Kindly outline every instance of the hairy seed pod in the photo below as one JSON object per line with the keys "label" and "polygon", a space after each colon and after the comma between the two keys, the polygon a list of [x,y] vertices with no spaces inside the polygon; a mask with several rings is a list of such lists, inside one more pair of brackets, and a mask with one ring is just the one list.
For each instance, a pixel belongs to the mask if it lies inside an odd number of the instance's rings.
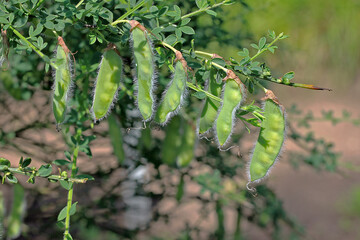
{"label": "hairy seed pod", "polygon": [[169,121],[172,116],[176,115],[182,104],[184,100],[186,93],[187,69],[185,69],[181,61],[177,61],[175,65],[175,71],[173,75],[172,81],[169,83],[164,95],[162,101],[159,106],[155,117],[155,121],[163,125],[164,125]]}
{"label": "hairy seed pod", "polygon": [[163,142],[162,151],[161,156],[162,154],[162,159],[164,163],[170,166],[175,166],[176,164],[176,159],[178,154],[178,150],[181,144],[182,138],[180,133],[181,123],[181,119],[179,116],[175,116],[172,120],[166,127],[165,131],[166,135],[164,140]]}
{"label": "hairy seed pod", "polygon": [[152,117],[154,106],[154,97],[153,93],[156,73],[155,72],[154,56],[150,40],[149,35],[145,28],[135,21],[131,21],[132,28],[131,33],[132,44],[136,71],[134,78],[136,85],[137,91],[136,95],[137,99],[137,105],[144,120],[149,121]]}
{"label": "hairy seed pod", "polygon": [[107,119],[108,121],[109,130],[109,134],[110,138],[113,148],[114,155],[116,156],[119,163],[121,164],[124,162],[125,158],[125,154],[123,146],[123,140],[121,130],[121,126],[119,122],[117,121],[116,117],[112,114],[111,113]]}
{"label": "hairy seed pod", "polygon": [[[207,98],[204,105],[199,122],[199,128],[198,130],[200,135],[205,133],[210,130],[212,126],[213,126],[216,119],[218,113],[218,109],[220,106],[220,102],[218,102],[210,98]],[[208,84],[208,92],[215,96],[220,97],[222,88],[222,84],[217,84],[216,79],[217,72],[213,67],[210,71],[210,78]]]}
{"label": "hairy seed pod", "polygon": [[181,146],[179,148],[178,154],[176,162],[177,162],[177,166],[181,167],[185,167],[189,165],[194,157],[194,151],[195,149],[197,136],[196,135],[196,131],[189,123],[185,122],[184,121],[183,128],[183,133]]}
{"label": "hairy seed pod", "polygon": [[226,144],[229,140],[233,129],[235,124],[235,115],[236,111],[239,107],[242,99],[243,98],[242,87],[238,82],[233,79],[228,79],[224,84],[222,97],[223,101],[219,109],[218,114],[215,125],[216,135],[218,142],[219,148]]}
{"label": "hairy seed pod", "polygon": [[258,182],[262,179],[268,174],[270,169],[275,163],[278,158],[282,148],[284,142],[285,136],[285,113],[283,107],[279,103],[276,98],[269,89],[266,95],[272,97],[265,99],[264,114],[265,119],[261,122],[261,128],[258,139],[255,146],[249,168],[248,167],[249,182]]}
{"label": "hairy seed pod", "polygon": [[91,111],[93,116],[94,121],[100,120],[104,118],[110,111],[113,105],[117,98],[118,91],[122,77],[123,62],[121,58],[115,50],[114,46],[112,44],[105,52],[101,61],[97,78],[95,86],[94,91],[93,103]]}
{"label": "hairy seed pod", "polygon": [[64,121],[66,113],[68,100],[70,99],[71,95],[72,80],[71,67],[70,51],[69,51],[61,37],[60,36],[58,40],[59,44],[56,53],[56,61],[55,63],[57,67],[54,72],[55,81],[53,88],[53,111],[57,125],[58,126]]}

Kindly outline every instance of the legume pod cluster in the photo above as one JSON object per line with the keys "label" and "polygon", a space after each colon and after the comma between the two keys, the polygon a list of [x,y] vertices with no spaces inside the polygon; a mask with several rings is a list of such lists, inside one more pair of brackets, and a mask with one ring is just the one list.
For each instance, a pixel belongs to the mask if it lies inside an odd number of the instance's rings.
{"label": "legume pod cluster", "polygon": [[[185,167],[189,165],[194,157],[194,152],[197,139],[197,132],[200,136],[214,133],[219,149],[221,149],[229,143],[236,123],[236,114],[244,98],[246,89],[237,75],[231,70],[227,70],[226,76],[221,83],[215,82],[218,71],[225,70],[210,69],[210,75],[207,85],[207,95],[212,94],[211,98],[207,97],[203,106],[200,117],[197,123],[197,129],[187,115],[183,118],[177,115],[184,104],[187,93],[188,75],[191,71],[181,52],[173,49],[176,57],[173,67],[174,71],[157,107],[154,93],[156,77],[155,57],[148,30],[135,20],[130,21],[131,29],[131,39],[130,43],[132,51],[134,64],[133,75],[136,92],[135,95],[137,107],[144,122],[153,121],[163,126],[167,124],[161,155],[164,163],[172,166]],[[285,134],[285,110],[271,91],[267,90],[264,106],[264,119],[261,124],[261,128],[248,169],[249,183],[258,182],[265,178],[278,158],[284,142]],[[99,121],[106,117],[117,100],[118,91],[122,82],[124,65],[119,52],[114,44],[109,44],[103,55],[100,65],[93,93],[93,100],[91,111],[94,120]],[[54,114],[57,124],[61,124],[64,120],[71,87],[71,63],[69,55],[70,52],[60,37],[56,57],[55,81],[53,99]],[[125,155],[122,144],[122,135],[120,129],[116,130],[120,125],[115,117],[111,116],[108,120],[111,140],[114,147],[114,152],[120,163],[124,161]],[[148,141],[147,147],[151,147],[151,141]],[[147,136],[148,139],[151,133],[149,130]]]}

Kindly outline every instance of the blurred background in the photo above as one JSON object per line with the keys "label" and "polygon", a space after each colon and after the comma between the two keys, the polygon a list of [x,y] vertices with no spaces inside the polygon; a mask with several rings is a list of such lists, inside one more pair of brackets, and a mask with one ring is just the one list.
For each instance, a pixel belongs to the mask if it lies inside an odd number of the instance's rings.
{"label": "blurred background", "polygon": [[[75,199],[78,203],[78,212],[73,217],[72,231],[75,239],[330,239],[360,239],[360,126],[360,41],[360,2],[356,0],[291,0],[238,0],[232,5],[214,9],[219,16],[204,14],[192,18],[191,26],[196,30],[195,45],[197,49],[218,53],[227,59],[231,57],[241,60],[237,52],[266,35],[268,31],[283,32],[291,37],[280,42],[275,54],[267,53],[258,58],[270,66],[274,75],[278,77],[289,71],[295,71],[293,82],[311,84],[332,89],[333,91],[317,91],[295,88],[263,82],[267,87],[273,91],[288,111],[289,131],[285,146],[286,150],[268,179],[257,187],[258,197],[245,190],[246,179],[245,170],[250,151],[257,136],[257,130],[252,127],[250,135],[240,122],[232,140],[239,146],[227,152],[219,152],[213,142],[203,139],[198,142],[193,162],[186,169],[179,169],[163,162],[162,154],[167,135],[177,126],[141,129],[142,124],[134,112],[136,106],[124,107],[133,104],[133,100],[127,96],[120,97],[119,104],[114,110],[114,115],[121,129],[125,161],[125,165],[113,154],[114,148],[109,138],[108,120],[94,126],[90,133],[98,137],[91,143],[92,159],[82,153],[79,162],[80,171],[94,176],[97,180],[76,186]],[[11,68],[0,73],[0,157],[5,157],[16,165],[20,156],[32,157],[34,167],[58,159],[63,159],[67,144],[66,134],[59,134],[55,130],[51,107],[51,72],[43,73],[44,64],[36,55],[19,54],[12,52],[10,56]],[[19,208],[24,210],[21,234],[15,239],[61,239],[62,229],[54,225],[58,213],[65,205],[67,192],[58,185],[38,178],[35,186],[27,183],[25,178],[18,177],[26,192],[9,184],[1,185],[0,202],[4,207],[0,214],[5,220],[10,214],[15,199],[26,199],[26,204],[20,203]],[[94,64],[101,54],[86,55],[87,36],[89,28],[73,33],[68,26],[68,47],[79,51],[79,65]],[[163,5],[177,4],[184,14],[197,9],[194,1],[166,1]],[[55,40],[45,36],[49,42],[48,55],[55,47]],[[96,71],[83,73],[90,79],[91,86]],[[115,6],[117,1],[111,1],[104,5],[110,9]],[[131,73],[127,68],[127,84],[131,86]],[[134,16],[146,21],[140,11]],[[193,105],[199,106],[200,101],[190,100]],[[122,9],[113,12],[120,17]],[[189,49],[189,41],[182,47]],[[166,76],[159,83],[167,83]],[[95,45],[96,49],[104,48],[99,44]],[[260,93],[254,100],[263,97]],[[29,73],[33,68],[39,71]]]}

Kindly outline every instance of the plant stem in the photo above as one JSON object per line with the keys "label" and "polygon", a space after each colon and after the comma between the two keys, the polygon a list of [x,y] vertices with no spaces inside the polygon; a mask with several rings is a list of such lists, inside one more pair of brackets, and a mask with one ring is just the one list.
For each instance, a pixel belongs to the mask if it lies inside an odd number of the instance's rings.
{"label": "plant stem", "polygon": [[[195,51],[195,54],[199,55],[203,55],[208,57],[213,58],[213,54],[201,51]],[[212,65],[222,70],[226,73],[227,73],[228,69],[216,63],[212,62],[211,63]]]}
{"label": "plant stem", "polygon": [[[272,77],[262,78],[255,76],[249,75],[257,80],[262,80],[269,81],[275,83],[293,87],[297,87],[306,89],[317,90],[323,90],[332,91],[332,89],[319,87],[313,85],[297,83],[284,83],[281,79],[277,79]],[[284,35],[281,34],[265,48],[261,51],[260,51],[249,60],[248,62],[244,63],[244,65],[250,61],[254,60],[255,58],[265,51],[269,47],[270,47]],[[195,51],[196,55],[201,58],[205,58],[204,56],[212,58],[213,54],[207,52],[199,51]],[[226,72],[227,72],[227,69],[218,64],[211,62],[212,65]],[[186,54],[190,54],[190,51],[183,50]],[[241,74],[247,76],[243,72],[239,71],[237,71]],[[261,84],[262,88],[264,87]],[[257,81],[258,87],[259,85]]]}
{"label": "plant stem", "polygon": [[125,20],[124,19],[133,13],[138,9],[144,5],[148,0],[144,0],[139,3],[132,9],[128,11],[116,20],[109,25],[114,26],[118,24],[119,23],[128,22],[128,20],[123,21]]}
{"label": "plant stem", "polygon": [[221,102],[222,102],[222,99],[206,91],[199,88],[195,85],[193,83],[187,82],[187,84],[186,82],[187,86],[197,92],[202,92],[206,94],[206,96],[216,101]]}
{"label": "plant stem", "polygon": [[259,87],[264,91],[265,94],[268,90],[256,80],[254,80],[255,84]]}
{"label": "plant stem", "polygon": [[270,44],[259,51],[252,57],[247,61],[242,65],[244,65],[252,61],[264,52],[275,43],[282,37],[283,37],[283,33],[282,33],[278,35]]}
{"label": "plant stem", "polygon": [[45,1],[43,0],[39,0],[33,9],[30,10],[29,15],[31,15],[35,10],[36,12],[36,9]]}
{"label": "plant stem", "polygon": [[175,54],[178,50],[173,47],[170,45],[162,41],[159,42],[165,47],[168,48],[174,52]]}
{"label": "plant stem", "polygon": [[[74,185],[72,182],[70,190],[68,191],[67,208],[65,223],[65,229],[64,236],[64,240],[67,240],[67,235],[69,234],[70,222],[70,210],[72,205],[73,191]],[[79,148],[77,145],[73,152],[73,156],[72,167],[71,177],[74,178],[76,174],[77,168],[77,160]]]}
{"label": "plant stem", "polygon": [[198,10],[188,14],[182,16],[180,19],[183,19],[191,17],[202,13],[208,10],[210,10],[214,8],[218,7],[229,2],[229,0],[225,0],[221,2],[205,8],[201,9]]}
{"label": "plant stem", "polygon": [[[70,182],[75,183],[86,183],[88,179],[84,179],[68,178],[58,175],[49,175],[51,176],[44,177],[42,178],[46,178],[52,180],[61,180]],[[5,169],[0,169],[0,172],[3,172],[8,171],[12,173],[19,174],[27,176],[31,176],[33,172],[33,170],[24,170],[17,168],[7,168]],[[41,176],[36,176],[39,177]]]}
{"label": "plant stem", "polygon": [[275,83],[292,87],[297,87],[306,89],[317,90],[323,90],[332,91],[332,89],[327,88],[319,87],[312,85],[308,84],[294,83],[283,83],[281,79],[271,78],[263,78],[255,77],[256,79],[261,80],[269,81]]}
{"label": "plant stem", "polygon": [[36,47],[30,42],[19,32],[14,28],[11,26],[8,27],[16,34],[14,35],[16,35],[22,40],[31,48],[47,63],[49,64],[56,69],[57,69],[57,66],[53,63],[50,61],[49,57],[48,57],[44,54]]}
{"label": "plant stem", "polygon": [[84,1],[85,0],[80,0],[79,3],[74,7],[78,8]]}
{"label": "plant stem", "polygon": [[[195,51],[195,54],[199,57],[205,59],[209,59],[207,58],[208,57],[212,58],[213,56],[213,54],[201,51]],[[222,70],[226,73],[228,72],[228,69],[214,62],[211,62],[212,65]],[[183,50],[183,52],[189,55],[190,55],[190,51],[186,50]],[[202,54],[203,56],[201,56]],[[206,56],[205,58],[204,56],[205,56]]]}

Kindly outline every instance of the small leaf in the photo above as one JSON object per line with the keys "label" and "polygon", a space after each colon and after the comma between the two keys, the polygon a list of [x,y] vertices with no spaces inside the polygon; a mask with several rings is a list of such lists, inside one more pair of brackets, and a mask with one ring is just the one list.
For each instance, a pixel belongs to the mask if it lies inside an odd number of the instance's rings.
{"label": "small leaf", "polygon": [[71,155],[69,151],[64,151],[64,154],[68,160],[71,160]]}
{"label": "small leaf", "polygon": [[290,80],[294,78],[294,72],[292,71],[287,73],[282,77],[288,79]]}
{"label": "small leaf", "polygon": [[18,183],[18,179],[12,174],[8,175],[7,174],[6,178],[9,182],[14,184]]}
{"label": "small leaf", "polygon": [[177,39],[175,35],[173,34],[169,35],[165,40],[165,42],[169,44],[169,45],[173,45],[176,41]]}
{"label": "small leaf", "polygon": [[85,174],[83,174],[75,176],[76,179],[86,179],[90,181],[95,180],[95,178],[93,176]]}
{"label": "small leaf", "polygon": [[181,22],[180,26],[184,26],[188,24],[191,20],[190,18],[184,18],[186,19],[182,19]]}
{"label": "small leaf", "polygon": [[199,9],[202,9],[207,7],[208,5],[207,0],[196,0],[196,4]]}
{"label": "small leaf", "polygon": [[57,221],[61,221],[65,219],[66,217],[67,211],[67,207],[64,207],[60,212],[58,216]]}
{"label": "small leaf", "polygon": [[32,161],[31,158],[25,158],[22,163],[21,166],[23,168],[24,168],[30,165],[31,161]]}
{"label": "small leaf", "polygon": [[10,167],[11,165],[10,161],[4,158],[0,158],[0,165]]}
{"label": "small leaf", "polygon": [[55,26],[53,22],[51,21],[46,21],[44,25],[47,29],[53,30]]}
{"label": "small leaf", "polygon": [[64,189],[69,190],[71,189],[72,185],[72,183],[64,180],[60,180],[60,182],[59,180],[60,184]]}
{"label": "small leaf", "polygon": [[269,36],[270,38],[275,39],[276,37],[275,31],[271,30],[268,30]]}
{"label": "small leaf", "polygon": [[259,48],[260,50],[263,49],[266,43],[266,39],[267,38],[263,37],[259,40]]}
{"label": "small leaf", "polygon": [[52,166],[49,164],[45,165],[43,165],[39,168],[38,172],[38,176],[43,177],[47,177],[51,174],[52,170]]}
{"label": "small leaf", "polygon": [[217,15],[217,13],[215,11],[211,10],[206,10],[206,14],[207,12],[208,14],[216,17]]}
{"label": "small leaf", "polygon": [[58,166],[62,166],[67,165],[71,163],[70,161],[63,159],[57,159],[52,162],[52,163]]}
{"label": "small leaf", "polygon": [[253,43],[251,44],[250,45],[250,46],[256,49],[259,49],[258,45],[257,45]]}
{"label": "small leaf", "polygon": [[188,26],[183,26],[179,28],[181,29],[180,30],[184,33],[190,35],[196,34],[195,33],[194,29]]}

